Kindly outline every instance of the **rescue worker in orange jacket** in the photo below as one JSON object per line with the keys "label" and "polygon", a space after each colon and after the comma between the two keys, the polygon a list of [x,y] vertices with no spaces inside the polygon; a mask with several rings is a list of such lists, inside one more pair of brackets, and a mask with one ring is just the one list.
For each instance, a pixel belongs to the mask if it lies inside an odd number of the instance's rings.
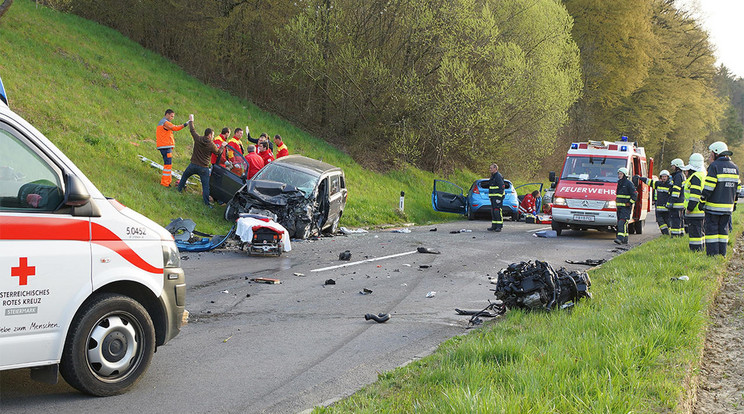
{"label": "rescue worker in orange jacket", "polygon": [[275,157],[277,159],[289,155],[288,149],[286,145],[286,144],[283,143],[283,140],[281,136],[277,134],[274,138],[274,142],[276,146],[277,149]]}
{"label": "rescue worker in orange jacket", "polygon": [[247,147],[247,153],[245,154],[245,158],[248,164],[247,179],[251,179],[260,169],[264,167],[264,162],[260,156],[255,150],[254,144]]}
{"label": "rescue worker in orange jacket", "polygon": [[172,179],[172,157],[175,144],[173,132],[181,130],[189,124],[187,122],[182,125],[174,125],[172,122],[175,116],[175,112],[171,109],[167,109],[163,118],[161,119],[156,127],[156,147],[161,153],[163,160],[163,170],[161,180],[161,185],[166,187],[170,186]]}
{"label": "rescue worker in orange jacket", "polygon": [[[230,129],[224,126],[220,134],[216,137],[214,137],[213,141],[219,148],[223,147],[223,143],[227,146],[228,138],[230,133]],[[212,165],[218,163],[218,156],[212,153],[210,161]]]}
{"label": "rescue worker in orange jacket", "polygon": [[243,129],[239,128],[235,128],[233,137],[228,141],[228,146],[229,146],[242,155],[244,155],[244,148],[241,141],[243,134]]}
{"label": "rescue worker in orange jacket", "polygon": [[536,190],[531,193],[526,195],[525,195],[519,206],[519,212],[525,216],[525,223],[535,223],[537,214],[536,207],[537,200],[540,195],[540,191]]}

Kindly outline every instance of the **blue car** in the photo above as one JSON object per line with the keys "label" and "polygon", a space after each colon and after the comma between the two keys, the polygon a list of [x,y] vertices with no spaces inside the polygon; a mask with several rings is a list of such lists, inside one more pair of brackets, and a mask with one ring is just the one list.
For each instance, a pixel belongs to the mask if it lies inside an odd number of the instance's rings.
{"label": "blue car", "polygon": [[[474,220],[476,215],[482,214],[490,217],[491,206],[489,196],[489,179],[477,179],[470,187],[466,196],[462,188],[448,181],[435,179],[432,195],[432,206],[435,211],[464,214],[470,220]],[[505,195],[502,207],[502,213],[504,217],[510,217],[515,221],[519,220],[520,214],[518,209],[521,198],[517,193],[517,189],[532,185],[539,186],[539,190],[542,195],[542,183],[528,183],[515,188],[509,180],[504,180],[505,186]],[[541,198],[537,198],[537,211],[540,211]]]}

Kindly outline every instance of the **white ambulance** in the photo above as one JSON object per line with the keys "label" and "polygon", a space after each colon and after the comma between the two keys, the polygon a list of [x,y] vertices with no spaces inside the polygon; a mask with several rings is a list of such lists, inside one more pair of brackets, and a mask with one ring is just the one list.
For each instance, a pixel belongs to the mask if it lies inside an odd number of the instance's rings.
{"label": "white ambulance", "polygon": [[0,247],[0,370],[29,368],[33,379],[56,384],[59,371],[70,385],[91,395],[106,396],[121,393],[131,387],[146,370],[157,346],[163,345],[179,333],[184,309],[186,285],[178,251],[170,233],[154,222],[112,199],[106,198],[64,154],[35,128],[9,109],[7,97],[0,81]]}
{"label": "white ambulance", "polygon": [[[550,181],[554,183],[551,187],[555,190],[552,199],[552,228],[559,236],[564,229],[580,230],[593,229],[607,231],[615,231],[617,221],[615,200],[617,184],[617,170],[622,167],[628,168],[630,177],[637,175],[645,178],[653,168],[653,158],[647,158],[644,149],[624,137],[619,141],[612,142],[604,141],[575,142],[570,145],[560,177],[551,172]],[[640,181],[635,183],[639,195],[629,222],[629,233],[642,233],[646,218],[651,206],[651,190],[649,186]]]}

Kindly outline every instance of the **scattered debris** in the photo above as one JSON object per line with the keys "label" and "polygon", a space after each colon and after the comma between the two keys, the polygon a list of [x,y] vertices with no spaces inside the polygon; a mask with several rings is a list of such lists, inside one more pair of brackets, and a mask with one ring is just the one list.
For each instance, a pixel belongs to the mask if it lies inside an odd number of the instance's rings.
{"label": "scattered debris", "polygon": [[585,259],[587,260],[579,261],[569,260],[565,260],[566,263],[573,264],[579,264],[591,266],[597,266],[606,262],[606,260],[604,259]]}
{"label": "scattered debris", "polygon": [[671,278],[672,281],[678,281],[676,280],[683,281],[689,281],[689,277],[686,275],[681,275],[683,276],[675,277]]}
{"label": "scattered debris", "polygon": [[435,291],[431,291],[426,294],[426,298],[431,298],[435,297],[436,293]]}
{"label": "scattered debris", "polygon": [[359,292],[360,294],[364,295],[368,295],[372,293],[373,291],[367,288],[363,288],[363,290]]}
{"label": "scattered debris", "polygon": [[533,232],[533,237],[550,238],[557,238],[557,232],[554,230],[541,230],[543,231],[538,231],[534,233]]}
{"label": "scattered debris", "polygon": [[555,271],[547,262],[535,261],[535,263],[529,262],[514,263],[498,273],[498,281],[494,290],[494,295],[499,299],[509,308],[516,307],[531,310],[545,309],[549,311],[570,302],[575,302],[582,298],[591,298],[591,293],[587,291],[592,284],[586,272],[568,271],[564,268]]}
{"label": "scattered debris", "polygon": [[336,281],[332,279],[327,279],[324,283],[324,285],[335,285],[336,283]]}
{"label": "scattered debris", "polygon": [[423,264],[418,267],[422,269],[429,268],[432,266],[427,264]]}
{"label": "scattered debris", "polygon": [[209,251],[217,248],[224,244],[233,233],[235,229],[235,225],[230,229],[226,235],[213,235],[200,232],[195,230],[196,225],[193,220],[188,219],[178,218],[173,220],[165,227],[173,236],[179,251],[184,252],[200,252]]}
{"label": "scattered debris", "polygon": [[281,284],[281,282],[279,279],[269,278],[260,277],[258,278],[254,278],[250,279],[251,281],[259,283],[272,284]]}
{"label": "scattered debris", "polygon": [[297,272],[292,274],[295,276],[300,277],[304,277],[305,275],[306,274],[302,273]]}
{"label": "scattered debris", "polygon": [[436,227],[429,230],[431,232],[436,232],[437,230],[437,228]]}
{"label": "scattered debris", "polygon": [[397,228],[399,229],[394,229],[390,231],[393,233],[411,233],[411,230],[407,228]]}
{"label": "scattered debris", "polygon": [[368,231],[364,229],[349,229],[345,227],[340,227],[340,232],[346,235],[355,234],[359,234],[368,233]]}
{"label": "scattered debris", "polygon": [[458,309],[456,307],[455,311],[460,315],[470,315],[471,317],[468,323],[468,328],[475,327],[473,326],[480,325],[483,321],[479,317],[495,317],[500,316],[506,313],[507,309],[505,305],[501,301],[491,302],[489,299],[489,305],[480,311],[469,311]]}
{"label": "scattered debris", "polygon": [[184,260],[188,260],[191,258],[187,255],[182,255],[181,258],[181,260],[186,261]]}
{"label": "scattered debris", "polygon": [[229,292],[228,290],[224,290],[222,291],[221,292],[221,293],[226,294],[230,293]]}
{"label": "scattered debris", "polygon": [[456,230],[450,231],[451,234],[464,233],[470,233],[473,231],[470,229],[459,229],[461,230]]}
{"label": "scattered debris", "polygon": [[347,250],[345,251],[340,253],[339,256],[339,260],[348,261],[351,259],[351,254],[349,250]]}
{"label": "scattered debris", "polygon": [[225,343],[230,339],[231,339],[233,335],[230,336],[223,340],[223,343]]}
{"label": "scattered debris", "polygon": [[246,294],[246,298],[249,298],[251,295],[250,294]]}
{"label": "scattered debris", "polygon": [[434,250],[430,248],[424,247],[418,247],[417,250],[420,253],[436,254],[440,254],[440,251]]}
{"label": "scattered debris", "polygon": [[390,314],[380,313],[376,315],[372,314],[367,313],[369,314],[365,314],[365,320],[369,320],[371,319],[377,322],[378,323],[383,323],[389,320],[390,318]]}

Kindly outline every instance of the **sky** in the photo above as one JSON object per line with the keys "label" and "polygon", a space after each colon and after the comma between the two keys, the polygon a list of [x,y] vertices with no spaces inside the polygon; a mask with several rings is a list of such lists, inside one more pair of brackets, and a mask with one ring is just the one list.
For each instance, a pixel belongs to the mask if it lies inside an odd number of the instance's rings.
{"label": "sky", "polygon": [[691,10],[709,33],[711,41],[715,45],[718,64],[723,63],[734,75],[744,78],[744,48],[742,44],[744,40],[744,23],[742,19],[744,15],[744,0],[677,0],[678,4],[687,10]]}

